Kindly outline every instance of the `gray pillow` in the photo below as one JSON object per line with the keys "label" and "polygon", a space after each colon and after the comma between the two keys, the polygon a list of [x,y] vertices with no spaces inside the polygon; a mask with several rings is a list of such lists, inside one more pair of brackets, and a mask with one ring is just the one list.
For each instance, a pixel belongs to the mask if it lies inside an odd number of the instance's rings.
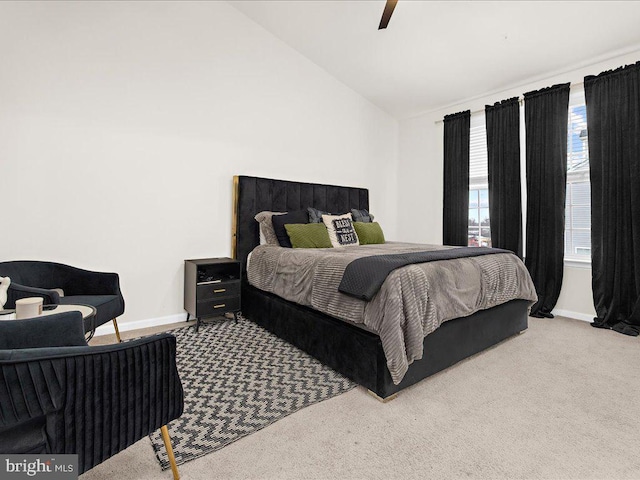
{"label": "gray pillow", "polygon": [[279,243],[273,227],[272,218],[273,215],[282,215],[287,212],[280,212],[262,211],[255,215],[255,220],[259,222],[261,232],[264,237],[266,244],[271,245],[279,245]]}
{"label": "gray pillow", "polygon": [[374,218],[375,217],[371,214],[365,209],[357,210],[359,209],[351,209],[352,217],[354,222],[362,222],[369,223],[373,222]]}
{"label": "gray pillow", "polygon": [[322,216],[323,215],[330,215],[330,213],[325,211],[320,210],[312,207],[308,207],[309,223],[323,223]]}

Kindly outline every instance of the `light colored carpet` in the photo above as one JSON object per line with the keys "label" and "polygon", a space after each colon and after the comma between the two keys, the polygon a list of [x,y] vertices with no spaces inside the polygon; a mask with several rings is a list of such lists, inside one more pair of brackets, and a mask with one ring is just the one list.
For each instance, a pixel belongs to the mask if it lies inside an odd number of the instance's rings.
{"label": "light colored carpet", "polygon": [[[183,479],[445,479],[451,478],[504,479],[640,479],[640,344],[638,338],[592,328],[588,323],[561,318],[551,319],[531,319],[528,331],[405,390],[392,402],[383,404],[372,398],[360,387],[347,393],[304,409],[221,450],[181,466],[180,472]],[[171,473],[160,471],[149,441],[145,438],[82,476],[83,480],[123,478],[134,479],[171,479]]]}

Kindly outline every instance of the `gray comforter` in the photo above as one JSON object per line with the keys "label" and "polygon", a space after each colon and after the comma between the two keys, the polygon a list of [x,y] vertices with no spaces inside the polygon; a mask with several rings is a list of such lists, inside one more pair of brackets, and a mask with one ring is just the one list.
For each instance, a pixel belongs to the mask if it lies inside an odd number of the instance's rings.
{"label": "gray comforter", "polygon": [[368,303],[337,291],[345,268],[352,260],[365,256],[435,250],[453,247],[387,242],[386,244],[324,249],[292,249],[269,245],[262,245],[253,250],[248,267],[248,280],[251,285],[302,305],[308,306],[336,318],[362,325],[380,336],[392,380],[397,384],[401,381],[411,363],[423,356],[423,338],[448,320],[470,315],[479,310],[490,308],[514,299],[522,299],[535,302],[537,297],[533,283],[524,264],[513,254],[498,254],[410,265],[395,270],[389,275],[378,293]]}

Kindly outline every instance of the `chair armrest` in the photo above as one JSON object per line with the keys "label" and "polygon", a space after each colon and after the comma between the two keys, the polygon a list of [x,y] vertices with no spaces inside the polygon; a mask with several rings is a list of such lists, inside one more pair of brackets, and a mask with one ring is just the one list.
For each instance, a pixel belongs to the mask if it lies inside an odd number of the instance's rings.
{"label": "chair armrest", "polygon": [[0,431],[5,427],[47,413],[47,436],[53,453],[78,453],[80,474],[96,465],[181,415],[183,410],[183,392],[176,366],[176,339],[171,335],[163,334],[114,345],[95,347],[87,346],[0,351]]}
{"label": "chair armrest", "polygon": [[[168,334],[159,334],[132,340],[128,340],[121,343],[93,346],[88,345],[78,346],[45,347],[37,348],[27,348],[8,350],[0,350],[0,365],[10,363],[29,361],[34,360],[39,361],[52,360],[64,358],[86,357],[96,355],[136,351],[135,350],[140,347],[144,347],[168,341],[173,344],[173,349],[175,353],[175,336]],[[175,358],[173,362],[175,365]]]}
{"label": "chair armrest", "polygon": [[7,293],[7,303],[5,304],[5,308],[14,309],[16,300],[23,298],[32,297],[39,297],[43,298],[43,304],[60,304],[60,299],[59,295],[56,291],[23,285],[12,282],[9,287]]}
{"label": "chair armrest", "polygon": [[121,295],[119,281],[119,277],[117,273],[95,272],[65,265],[59,265],[59,272],[61,275],[61,286],[64,290],[65,294],[70,296],[81,295]]}
{"label": "chair armrest", "polygon": [[27,349],[50,347],[81,346],[87,346],[84,333],[84,326],[82,315],[79,311],[72,311],[20,320],[0,321],[0,350]]}

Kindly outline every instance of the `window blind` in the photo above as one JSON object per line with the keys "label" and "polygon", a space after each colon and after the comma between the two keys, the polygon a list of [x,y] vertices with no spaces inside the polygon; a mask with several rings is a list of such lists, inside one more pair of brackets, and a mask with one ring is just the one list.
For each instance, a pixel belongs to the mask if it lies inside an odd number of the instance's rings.
{"label": "window blind", "polygon": [[484,111],[471,116],[470,141],[470,152],[469,181],[470,185],[475,187],[488,185],[488,163],[486,133],[486,125]]}

